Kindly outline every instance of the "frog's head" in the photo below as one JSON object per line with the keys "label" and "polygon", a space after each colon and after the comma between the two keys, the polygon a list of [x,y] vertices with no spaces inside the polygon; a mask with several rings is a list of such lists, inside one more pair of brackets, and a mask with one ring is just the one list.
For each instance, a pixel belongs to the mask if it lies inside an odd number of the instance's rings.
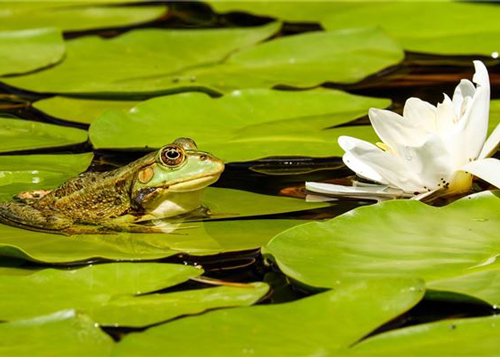
{"label": "frog's head", "polygon": [[139,166],[133,182],[131,197],[134,203],[142,207],[146,214],[150,214],[155,218],[168,217],[192,211],[201,205],[201,194],[204,188],[217,181],[224,169],[224,162],[209,153],[198,150],[194,141],[187,138],[180,138],[161,148],[158,152],[148,155]]}

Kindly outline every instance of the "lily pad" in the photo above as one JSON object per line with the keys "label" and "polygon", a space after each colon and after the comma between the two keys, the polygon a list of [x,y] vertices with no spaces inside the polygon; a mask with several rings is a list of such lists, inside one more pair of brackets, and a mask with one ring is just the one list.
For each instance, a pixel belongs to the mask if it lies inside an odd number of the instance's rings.
{"label": "lily pad", "polygon": [[[500,199],[489,191],[467,197],[441,208],[432,207],[416,201],[391,201],[359,208],[325,222],[310,223],[295,227],[276,236],[264,249],[287,275],[308,285],[319,287],[334,287],[349,281],[375,276],[419,276],[433,287],[445,286],[448,292],[465,292],[476,298],[492,301],[491,291],[483,297],[484,290],[478,289],[474,279],[456,279],[462,275],[497,268],[493,262],[500,253],[497,233],[500,228],[500,217],[497,213],[500,208]],[[500,298],[500,294],[497,290],[495,301]],[[496,279],[495,274],[491,274],[490,279]]]}
{"label": "lily pad", "polygon": [[150,235],[141,239],[132,234],[64,236],[57,234],[40,233],[4,225],[0,225],[0,256],[46,263],[65,263],[78,262],[99,259],[130,261],[160,259],[177,254],[177,252],[169,249],[168,245],[164,241],[165,234]]}
{"label": "lily pad", "polygon": [[415,305],[422,297],[424,290],[420,281],[411,279],[389,279],[384,281],[370,280],[345,286],[335,291],[330,291],[290,303],[230,309],[210,312],[200,316],[185,318],[155,327],[141,333],[131,333],[115,346],[112,356],[163,355],[188,356],[199,355],[201,345],[205,356],[238,356],[252,354],[259,356],[296,355],[304,356],[333,355],[343,350],[381,325]]}
{"label": "lily pad", "polygon": [[37,356],[51,356],[55,357],[78,356],[87,356],[104,357],[108,356],[114,344],[112,339],[106,334],[88,317],[73,310],[65,310],[50,315],[0,324],[0,333],[2,337],[0,341],[0,354],[6,356],[26,357]]}
{"label": "lily pad", "polygon": [[[67,42],[67,58],[62,64],[52,69],[20,77],[8,78],[3,81],[12,86],[37,92],[68,93],[92,95],[174,93],[181,91],[204,91],[210,93],[222,93],[241,88],[269,88],[279,84],[307,88],[327,82],[353,83],[401,61],[404,56],[400,46],[378,29],[362,29],[309,33],[278,38],[258,45],[252,46],[274,34],[278,28],[276,22],[256,29],[198,30],[186,31],[137,30],[113,39],[83,38]],[[165,44],[158,49],[158,42]],[[94,53],[104,54],[97,58]]]}
{"label": "lily pad", "polygon": [[202,83],[209,83],[215,88],[222,92],[240,88],[265,88],[283,85],[301,88],[310,88],[326,82],[345,83],[355,83],[390,66],[398,64],[404,57],[402,49],[389,37],[383,32],[376,28],[344,29],[336,31],[318,32],[310,32],[297,35],[284,37],[255,46],[231,56],[223,65],[196,69],[188,73]]}
{"label": "lily pad", "polygon": [[498,355],[498,339],[500,335],[500,317],[496,316],[487,317],[447,320],[429,324],[425,324],[399,329],[378,335],[363,341],[351,350],[352,355],[371,356],[422,356],[426,355],[433,356],[493,356]]}
{"label": "lily pad", "polygon": [[452,291],[471,296],[478,297],[482,300],[494,306],[500,306],[500,269],[497,262],[490,266],[487,264],[482,272],[480,268],[473,269],[471,273],[466,272],[462,275],[457,276],[457,277],[433,281],[428,284],[429,289],[447,292],[448,291]]}
{"label": "lily pad", "polygon": [[166,321],[181,316],[198,314],[210,309],[219,308],[246,306],[254,304],[268,292],[269,286],[264,283],[253,283],[235,287],[227,286],[175,292],[160,294],[151,294],[134,297],[127,296],[117,297],[111,300],[105,305],[93,310],[92,315],[93,319],[101,325],[114,326],[140,327]]}
{"label": "lily pad", "polygon": [[[105,39],[95,36],[84,37],[66,42],[67,53],[64,61],[56,67],[28,75],[4,79],[4,83],[29,90],[39,92],[66,93],[151,93],[160,92],[172,87],[180,87],[185,84],[178,77],[175,81],[170,77],[165,83],[165,78],[188,68],[212,64],[220,62],[233,52],[264,40],[277,32],[280,27],[280,23],[272,23],[261,27],[236,29],[172,30],[144,29],[131,31],[115,38]],[[187,78],[188,86],[201,87],[191,78]]]}
{"label": "lily pad", "polygon": [[320,90],[304,92],[291,92],[258,89],[235,91],[220,98],[214,99],[202,93],[187,93],[156,98],[141,103],[126,113],[122,111],[108,111],[92,124],[90,130],[91,141],[96,148],[124,148],[161,147],[169,141],[181,136],[193,138],[201,149],[210,152],[226,161],[247,161],[269,156],[330,156],[341,155],[343,151],[336,142],[336,137],[340,135],[350,135],[375,140],[376,136],[370,126],[343,127],[328,130],[324,129],[345,123],[364,115],[370,107],[386,107],[391,103],[387,100],[362,97],[332,90]]}
{"label": "lily pad", "polygon": [[52,147],[64,146],[82,143],[87,140],[87,132],[79,129],[25,120],[0,117],[0,152],[11,152],[23,150],[36,149]]}
{"label": "lily pad", "polygon": [[366,2],[353,4],[348,3],[340,4],[334,13],[321,21],[322,26],[329,30],[359,27],[380,27],[399,42],[406,50],[447,55],[464,55],[479,54],[488,56],[498,52],[498,38],[500,34],[500,23],[496,20],[500,15],[500,8],[492,4],[471,4],[456,2],[385,2]]}
{"label": "lily pad", "polygon": [[50,189],[56,187],[66,180],[77,175],[85,170],[90,164],[93,157],[93,153],[82,153],[84,154],[61,155],[34,155],[12,156],[0,156],[0,200],[9,200],[13,195],[23,191],[38,189]]}
{"label": "lily pad", "polygon": [[304,222],[300,220],[282,220],[268,219],[266,220],[237,220],[214,222],[190,222],[178,225],[179,231],[169,234],[162,234],[158,233],[150,234],[125,233],[102,235],[87,235],[65,236],[57,234],[40,233],[4,225],[0,225],[0,256],[46,263],[63,263],[78,262],[99,259],[130,261],[151,260],[164,258],[181,253],[186,253],[199,256],[254,249],[259,248],[267,243],[273,236],[286,229]]}
{"label": "lily pad", "polygon": [[[154,20],[165,14],[167,9],[164,5],[146,6],[103,6],[114,1],[97,1],[85,2],[63,1],[31,1],[27,2],[17,1],[3,1],[0,16],[0,30],[14,30],[44,28],[48,27],[57,28],[63,31],[77,31],[93,29],[117,27],[138,24]],[[126,0],[121,2],[130,2]]]}
{"label": "lily pad", "polygon": [[214,214],[212,219],[254,217],[307,210],[324,207],[329,205],[329,203],[321,202],[307,202],[303,199],[275,196],[260,194],[239,190],[220,188],[213,188],[211,187],[206,190],[203,200],[203,204],[209,208]]}
{"label": "lily pad", "polygon": [[57,96],[47,99],[43,99],[33,103],[33,107],[52,117],[69,121],[86,124],[90,124],[108,110],[127,111],[141,102],[135,101],[130,101],[87,99],[83,99]]}
{"label": "lily pad", "polygon": [[297,2],[279,2],[267,0],[239,1],[229,1],[209,0],[208,2],[213,9],[219,13],[244,12],[259,16],[272,17],[292,22],[318,22],[336,11],[345,7],[346,3],[319,1]]}
{"label": "lily pad", "polygon": [[61,60],[64,54],[65,50],[64,42],[60,31],[53,29],[33,29],[35,30],[13,31],[4,31],[0,32],[0,75],[13,74],[17,74],[35,70],[44,67],[55,64]]}
{"label": "lily pad", "polygon": [[[99,323],[101,314],[108,325],[128,325],[143,326],[140,322],[162,322],[162,316],[181,316],[184,310],[188,313],[197,309],[202,311],[206,302],[188,304],[184,302],[185,308],[178,306],[178,314],[172,311],[168,314],[150,310],[154,305],[161,310],[172,310],[172,303],[176,301],[182,303],[182,295],[170,300],[155,294],[155,298],[135,297],[137,295],[159,290],[179,284],[202,274],[204,270],[185,265],[157,263],[112,263],[87,266],[70,270],[42,269],[28,275],[11,275],[6,270],[23,270],[18,268],[0,270],[0,285],[5,293],[0,298],[0,320],[10,320],[33,317],[51,313],[61,310],[73,308],[86,313]],[[215,307],[224,305],[223,298],[212,295],[220,300],[213,303]],[[254,301],[267,290],[261,288],[257,295],[254,289]],[[107,304],[111,304],[111,312],[106,312]],[[233,300],[229,294],[226,300]],[[133,309],[137,314],[130,314]],[[236,300],[229,303],[237,304]],[[152,312],[157,314],[156,319]]]}

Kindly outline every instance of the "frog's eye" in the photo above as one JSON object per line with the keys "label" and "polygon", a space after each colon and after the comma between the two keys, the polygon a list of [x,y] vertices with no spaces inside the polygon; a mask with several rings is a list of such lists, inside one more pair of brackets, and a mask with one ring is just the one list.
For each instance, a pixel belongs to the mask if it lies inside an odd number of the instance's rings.
{"label": "frog's eye", "polygon": [[162,149],[160,156],[162,163],[168,166],[177,166],[181,164],[184,160],[185,159],[184,150],[177,146],[172,146],[167,146],[166,147]]}

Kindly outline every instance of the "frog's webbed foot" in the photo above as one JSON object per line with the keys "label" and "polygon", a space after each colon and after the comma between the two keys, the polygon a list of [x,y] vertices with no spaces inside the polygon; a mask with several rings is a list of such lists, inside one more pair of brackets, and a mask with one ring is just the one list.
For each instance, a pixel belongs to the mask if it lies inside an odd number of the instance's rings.
{"label": "frog's webbed foot", "polygon": [[8,225],[31,230],[47,232],[54,231],[60,231],[69,227],[73,224],[73,220],[56,212],[43,212],[36,209],[27,203],[15,202],[7,202],[3,203],[0,203],[0,222]]}

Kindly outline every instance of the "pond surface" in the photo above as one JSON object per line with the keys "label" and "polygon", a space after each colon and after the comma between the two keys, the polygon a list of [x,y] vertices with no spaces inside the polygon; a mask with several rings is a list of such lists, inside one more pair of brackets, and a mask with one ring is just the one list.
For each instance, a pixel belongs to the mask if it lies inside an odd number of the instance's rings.
{"label": "pond surface", "polygon": [[[110,350],[108,335],[118,344],[115,354],[156,353],[137,337],[147,330],[150,341],[173,333],[179,340],[167,352],[190,354],[203,351],[186,347],[191,338],[209,344],[210,325],[237,321],[230,332],[214,329],[236,344],[225,349],[216,340],[213,348],[223,354],[253,353],[253,345],[281,342],[301,356],[311,352],[296,346],[297,333],[272,336],[268,339],[251,339],[269,326],[280,329],[297,322],[296,330],[330,312],[327,301],[337,300],[341,308],[349,296],[360,296],[348,306],[352,315],[369,316],[354,323],[367,326],[332,346],[319,338],[310,343],[333,351],[386,332],[436,321],[495,315],[500,296],[497,291],[499,271],[495,270],[498,234],[493,234],[499,225],[497,196],[475,198],[469,206],[465,198],[447,206],[448,201],[435,202],[435,207],[413,206],[416,202],[369,207],[374,201],[349,199],[326,203],[304,203],[306,180],[349,184],[355,176],[342,164],[341,151],[335,144],[337,135],[359,135],[373,142],[367,110],[374,106],[402,113],[406,98],[417,97],[436,105],[464,78],[473,78],[472,60],[480,59],[488,66],[493,100],[500,98],[500,68],[497,56],[410,51],[419,44],[404,44],[405,52],[391,43],[384,48],[380,68],[360,69],[364,76],[347,78],[342,69],[336,80],[287,67],[293,74],[280,76],[281,62],[254,75],[245,73],[276,54],[258,42],[272,43],[335,29],[331,22],[309,21],[292,19],[297,15],[285,6],[263,10],[256,5],[253,16],[245,5],[170,3],[168,13],[156,17],[153,2],[142,5],[144,19],[129,20],[132,25],[118,23],[107,28],[61,25],[68,48],[66,56],[28,71],[14,71],[1,78],[0,108],[3,124],[0,134],[8,138],[0,146],[1,200],[8,200],[14,193],[31,189],[52,188],[83,171],[102,172],[126,165],[180,135],[200,139],[199,147],[227,160],[226,168],[219,180],[207,190],[205,205],[221,214],[207,221],[187,222],[197,228],[169,235],[141,234],[98,235],[67,237],[2,226],[0,246],[0,285],[11,293],[0,304],[2,326],[15,336],[16,321],[75,308],[79,313],[61,313],[48,318],[46,342],[70,321],[96,335],[89,340],[103,345],[94,352],[105,356]],[[155,58],[154,47],[162,47],[145,29],[186,31],[199,30],[205,41],[230,56],[253,45],[262,48],[236,56],[224,67],[208,45],[200,43],[209,63],[199,64],[189,49],[181,48],[185,62],[171,73],[163,69],[141,72],[141,56]],[[139,60],[122,65],[137,73],[128,78],[102,64],[108,61],[101,52],[89,53],[88,60],[63,67],[84,51],[104,51],[109,44],[117,54],[129,52]],[[302,237],[300,223],[333,222],[330,226],[311,226]],[[228,33],[218,40],[211,30],[259,31],[240,34]],[[89,63],[97,69],[88,79],[78,70]],[[500,105],[492,101],[490,120],[496,125]],[[317,333],[343,328],[318,325],[311,329]],[[328,67],[338,65],[304,60],[307,66]],[[368,311],[386,308],[392,311],[374,318]],[[330,151],[310,143],[314,142],[332,142]],[[269,348],[256,353],[278,354],[286,350]],[[161,68],[161,61],[144,62],[144,67]],[[311,98],[273,97],[300,94],[313,93]],[[372,30],[361,35],[384,43]],[[492,188],[483,182],[476,183],[474,191]],[[117,41],[103,45],[94,36]],[[356,208],[356,214],[329,221]],[[96,321],[101,326],[93,331],[87,321]],[[341,90],[338,98],[319,98]],[[371,286],[370,278],[389,278]],[[189,333],[199,317],[201,329]],[[255,307],[231,309],[226,317],[223,308],[249,306]],[[368,306],[369,300],[380,300],[380,306]],[[32,299],[36,297],[51,302],[45,305]],[[289,46],[299,51],[305,42]],[[24,309],[31,304],[40,304],[40,308]],[[39,283],[46,278],[50,288]],[[328,289],[339,290],[339,298]],[[275,25],[276,18],[288,21]],[[405,56],[399,61],[397,50]],[[147,48],[150,35],[153,47]]]}

